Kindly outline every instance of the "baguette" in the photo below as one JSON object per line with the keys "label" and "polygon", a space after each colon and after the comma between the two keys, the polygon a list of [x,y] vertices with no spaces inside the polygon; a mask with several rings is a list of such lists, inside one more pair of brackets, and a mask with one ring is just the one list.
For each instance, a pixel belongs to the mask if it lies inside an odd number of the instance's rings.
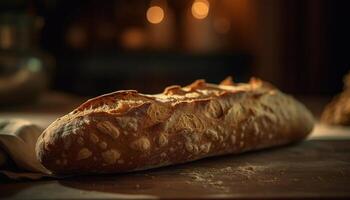
{"label": "baguette", "polygon": [[237,84],[228,79],[224,80],[220,85],[210,84],[202,80],[198,80],[186,87],[174,86],[167,87],[162,94],[150,95],[141,94],[133,90],[119,91],[97,97],[87,101],[70,113],[58,119],[49,126],[38,139],[36,147],[37,157],[44,166],[56,174],[116,173],[148,169],[192,161],[202,158],[226,154],[235,154],[275,146],[283,145],[301,140],[307,136],[313,128],[314,122],[312,115],[304,106],[293,98],[281,92],[269,84],[254,78],[247,84]]}

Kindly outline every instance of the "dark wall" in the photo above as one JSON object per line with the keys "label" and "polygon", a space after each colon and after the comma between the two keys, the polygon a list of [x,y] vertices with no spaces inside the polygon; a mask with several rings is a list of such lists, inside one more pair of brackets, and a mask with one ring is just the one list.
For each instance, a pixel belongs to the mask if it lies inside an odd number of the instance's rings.
{"label": "dark wall", "polygon": [[350,17],[349,9],[350,1],[333,1],[310,0],[306,1],[286,1],[282,6],[281,11],[282,21],[281,19],[282,34],[281,51],[282,49],[281,66],[284,70],[282,75],[285,81],[282,86],[285,90],[293,93],[332,94],[338,93],[342,89],[343,85],[342,79],[346,72],[350,70],[350,54],[348,49],[350,44],[350,30],[348,26]]}
{"label": "dark wall", "polygon": [[[137,49],[127,49],[119,42],[101,39],[95,31],[104,23],[114,24],[109,27],[118,38],[124,30],[132,26],[146,29],[149,25],[145,19],[145,11],[150,5],[151,1],[127,0],[98,1],[94,0],[60,1],[7,1],[0,2],[0,12],[21,12],[41,16],[45,21],[42,31],[38,34],[40,48],[54,56],[56,60],[56,67],[52,74],[52,89],[66,91],[84,95],[94,95],[119,89],[138,89],[144,92],[158,92],[168,84],[186,84],[197,78],[203,78],[213,82],[217,82],[229,75],[235,77],[237,81],[245,81],[252,75],[257,75],[267,79],[288,93],[308,95],[333,95],[342,90],[342,77],[350,68],[349,56],[350,36],[349,22],[350,16],[350,1],[312,0],[252,0],[242,5],[245,1],[211,0],[211,21],[216,15],[221,14],[220,3],[224,2],[228,5],[225,12],[231,21],[231,30],[225,35],[215,35],[215,40],[224,44],[204,52],[196,52],[186,49],[185,29],[182,21],[186,19],[184,14],[188,11],[191,1],[184,0],[174,1],[167,1],[174,14],[175,23],[173,29],[175,42],[166,48],[160,49],[155,49],[151,47],[144,47]],[[77,25],[86,27],[87,41],[80,48],[73,48],[67,44],[66,37],[70,27]],[[245,11],[245,15],[230,15],[230,9],[234,10],[239,3]],[[208,29],[205,33],[213,30]]]}

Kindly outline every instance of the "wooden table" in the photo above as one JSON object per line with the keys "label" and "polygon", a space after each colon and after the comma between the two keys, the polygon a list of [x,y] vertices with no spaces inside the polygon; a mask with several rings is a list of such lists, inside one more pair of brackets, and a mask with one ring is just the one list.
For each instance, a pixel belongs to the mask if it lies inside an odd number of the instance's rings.
{"label": "wooden table", "polygon": [[[36,181],[22,181],[0,180],[0,198],[9,199],[139,199],[216,199],[220,198],[233,199],[265,199],[320,198],[339,198],[350,199],[350,129],[344,128],[329,128],[318,125],[310,138],[304,142],[284,147],[236,155],[231,155],[205,159],[186,164],[150,170],[136,173],[73,177],[57,180],[48,178]],[[39,113],[36,118],[28,117],[39,121],[44,125],[55,118],[55,114],[43,115]],[[26,117],[28,113],[22,114],[13,114],[9,113],[5,116],[15,116]]]}
{"label": "wooden table", "polygon": [[0,185],[1,190],[0,197],[8,199],[69,199],[76,198],[80,199],[133,198],[151,199],[160,198],[175,199],[182,198],[191,199],[214,198],[221,198],[238,199],[242,198],[255,199],[264,198],[268,199],[277,198],[287,199],[292,198],[350,198],[350,140],[308,140],[301,143],[281,148],[249,153],[237,156],[225,156],[197,161],[192,163],[134,173],[95,176],[73,177],[60,180],[47,180],[19,182],[8,182]]}

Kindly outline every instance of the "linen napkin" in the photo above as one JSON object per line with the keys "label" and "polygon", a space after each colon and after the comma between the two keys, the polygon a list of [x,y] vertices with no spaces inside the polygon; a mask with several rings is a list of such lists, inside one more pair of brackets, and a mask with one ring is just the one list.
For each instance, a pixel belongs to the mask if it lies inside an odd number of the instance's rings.
{"label": "linen napkin", "polygon": [[[20,179],[24,178],[33,179],[38,179],[43,177],[52,176],[52,173],[43,166],[38,160],[35,153],[35,147],[37,139],[41,133],[42,133],[43,129],[36,125],[28,121],[21,119],[0,119],[0,174],[4,175],[9,178],[14,179]],[[16,165],[15,166],[7,167],[5,166],[12,162]]]}

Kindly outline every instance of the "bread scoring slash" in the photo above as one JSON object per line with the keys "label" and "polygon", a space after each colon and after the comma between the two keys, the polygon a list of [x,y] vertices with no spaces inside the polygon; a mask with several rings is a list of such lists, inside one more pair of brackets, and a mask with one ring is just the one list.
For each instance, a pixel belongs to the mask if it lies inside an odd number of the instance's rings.
{"label": "bread scoring slash", "polygon": [[314,124],[312,114],[299,102],[292,97],[281,92],[269,84],[253,77],[248,83],[233,83],[231,79],[226,79],[219,85],[207,83],[203,80],[198,80],[186,87],[174,86],[167,87],[162,94],[151,95],[141,94],[133,90],[119,91],[94,98],[87,101],[70,113],[58,119],[49,126],[38,139],[36,149],[37,157],[46,168],[57,174],[106,173],[116,173],[140,170],[182,163],[213,156],[227,154],[236,154],[248,151],[282,145],[302,140],[312,131]]}

